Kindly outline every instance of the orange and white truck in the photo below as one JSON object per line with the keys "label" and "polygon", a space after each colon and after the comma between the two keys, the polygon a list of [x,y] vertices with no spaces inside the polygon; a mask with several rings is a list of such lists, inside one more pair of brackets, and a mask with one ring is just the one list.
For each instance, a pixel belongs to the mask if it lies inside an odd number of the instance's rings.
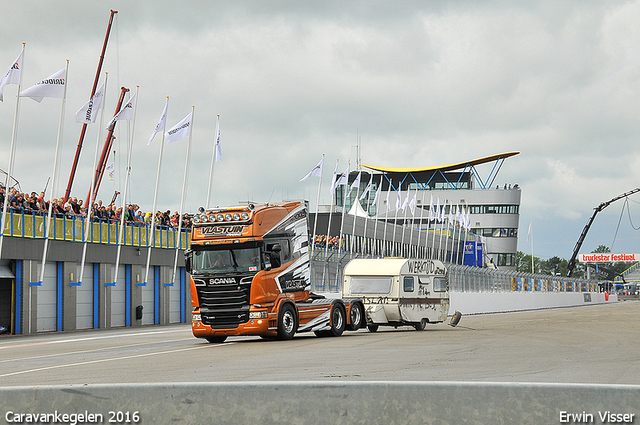
{"label": "orange and white truck", "polygon": [[191,280],[192,330],[195,337],[203,338],[212,343],[223,342],[228,336],[257,335],[267,339],[291,339],[296,332],[312,331],[318,336],[340,336],[344,330],[356,330],[366,325],[363,302],[358,299],[327,298],[311,293],[308,214],[306,204],[297,202],[274,203],[202,210],[193,219],[190,249],[185,252],[185,266]]}

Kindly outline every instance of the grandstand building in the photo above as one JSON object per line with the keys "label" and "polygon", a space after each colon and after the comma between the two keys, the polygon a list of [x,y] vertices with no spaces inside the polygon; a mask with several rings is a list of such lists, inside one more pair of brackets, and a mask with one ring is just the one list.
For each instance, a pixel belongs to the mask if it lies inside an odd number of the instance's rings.
{"label": "grandstand building", "polygon": [[[333,201],[339,211],[346,207],[350,214],[384,222],[397,224],[405,229],[410,228],[414,231],[443,232],[446,219],[441,222],[435,219],[438,204],[444,216],[455,222],[459,212],[464,212],[469,221],[466,240],[473,239],[483,244],[484,265],[494,263],[500,269],[515,270],[519,222],[519,211],[521,199],[521,190],[518,184],[498,182],[497,176],[505,160],[520,152],[509,152],[454,164],[413,168],[396,168],[361,164],[361,170],[350,172],[347,185],[338,186]],[[483,178],[476,168],[483,164],[493,164],[490,173]],[[371,188],[356,206],[356,200],[361,198],[371,179]],[[376,193],[381,185],[378,202],[374,203]]]}

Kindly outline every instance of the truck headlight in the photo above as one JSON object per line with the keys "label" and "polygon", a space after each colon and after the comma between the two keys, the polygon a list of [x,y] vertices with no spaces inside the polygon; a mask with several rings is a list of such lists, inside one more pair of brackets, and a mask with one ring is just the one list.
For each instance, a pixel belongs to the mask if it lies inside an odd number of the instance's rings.
{"label": "truck headlight", "polygon": [[201,322],[201,314],[194,314],[196,313],[192,314],[192,321],[195,322]]}
{"label": "truck headlight", "polygon": [[253,311],[249,313],[249,319],[263,319],[267,318],[267,312],[265,311]]}

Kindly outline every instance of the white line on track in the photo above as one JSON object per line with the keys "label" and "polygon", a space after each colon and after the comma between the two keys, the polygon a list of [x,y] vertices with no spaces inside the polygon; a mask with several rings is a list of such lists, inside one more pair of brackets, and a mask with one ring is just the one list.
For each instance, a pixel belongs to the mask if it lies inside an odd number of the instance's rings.
{"label": "white line on track", "polygon": [[162,343],[192,340],[195,338],[183,338],[169,341],[155,342],[146,342],[133,344],[121,345],[116,345],[107,347],[103,347],[95,349],[75,351],[43,355],[28,357],[24,357],[0,360],[0,363],[13,362],[17,361],[40,359],[50,357],[63,356],[81,354],[110,350],[125,348],[129,348],[138,346]]}
{"label": "white line on track", "polygon": [[[187,351],[204,348],[210,348],[212,344],[208,344],[199,346],[180,349],[172,350],[150,353],[134,355],[105,359],[59,365],[14,372],[0,375],[0,378],[10,376],[55,369],[61,368],[79,366],[114,361],[158,355]],[[233,342],[230,343],[214,345],[215,346],[226,346],[234,344]]]}
{"label": "white line on track", "polygon": [[76,342],[93,340],[115,338],[125,337],[132,336],[137,336],[159,334],[167,333],[184,332],[188,331],[184,329],[180,329],[178,330],[154,331],[124,334],[108,335],[89,337],[70,339],[38,342],[4,346],[0,346],[0,350],[3,349],[24,347],[42,345]]}

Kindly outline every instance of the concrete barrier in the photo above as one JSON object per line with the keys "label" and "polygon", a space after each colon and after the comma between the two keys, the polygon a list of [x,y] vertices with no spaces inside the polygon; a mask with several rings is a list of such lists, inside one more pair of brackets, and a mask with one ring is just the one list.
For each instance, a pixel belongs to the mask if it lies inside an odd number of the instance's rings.
{"label": "concrete barrier", "polygon": [[526,424],[585,423],[636,423],[640,410],[640,386],[516,383],[376,382],[281,382],[275,383],[252,382],[248,383],[193,383],[126,385],[88,385],[0,388],[1,423],[34,423],[34,417],[25,415],[46,414],[53,415],[39,423],[93,423],[188,424],[338,424],[479,424]]}
{"label": "concrete barrier", "polygon": [[611,293],[606,301],[604,293],[588,292],[475,292],[452,292],[450,294],[450,314],[457,310],[464,314],[476,314],[506,312],[564,307],[570,307],[608,303],[614,303],[618,301],[617,295]]}

